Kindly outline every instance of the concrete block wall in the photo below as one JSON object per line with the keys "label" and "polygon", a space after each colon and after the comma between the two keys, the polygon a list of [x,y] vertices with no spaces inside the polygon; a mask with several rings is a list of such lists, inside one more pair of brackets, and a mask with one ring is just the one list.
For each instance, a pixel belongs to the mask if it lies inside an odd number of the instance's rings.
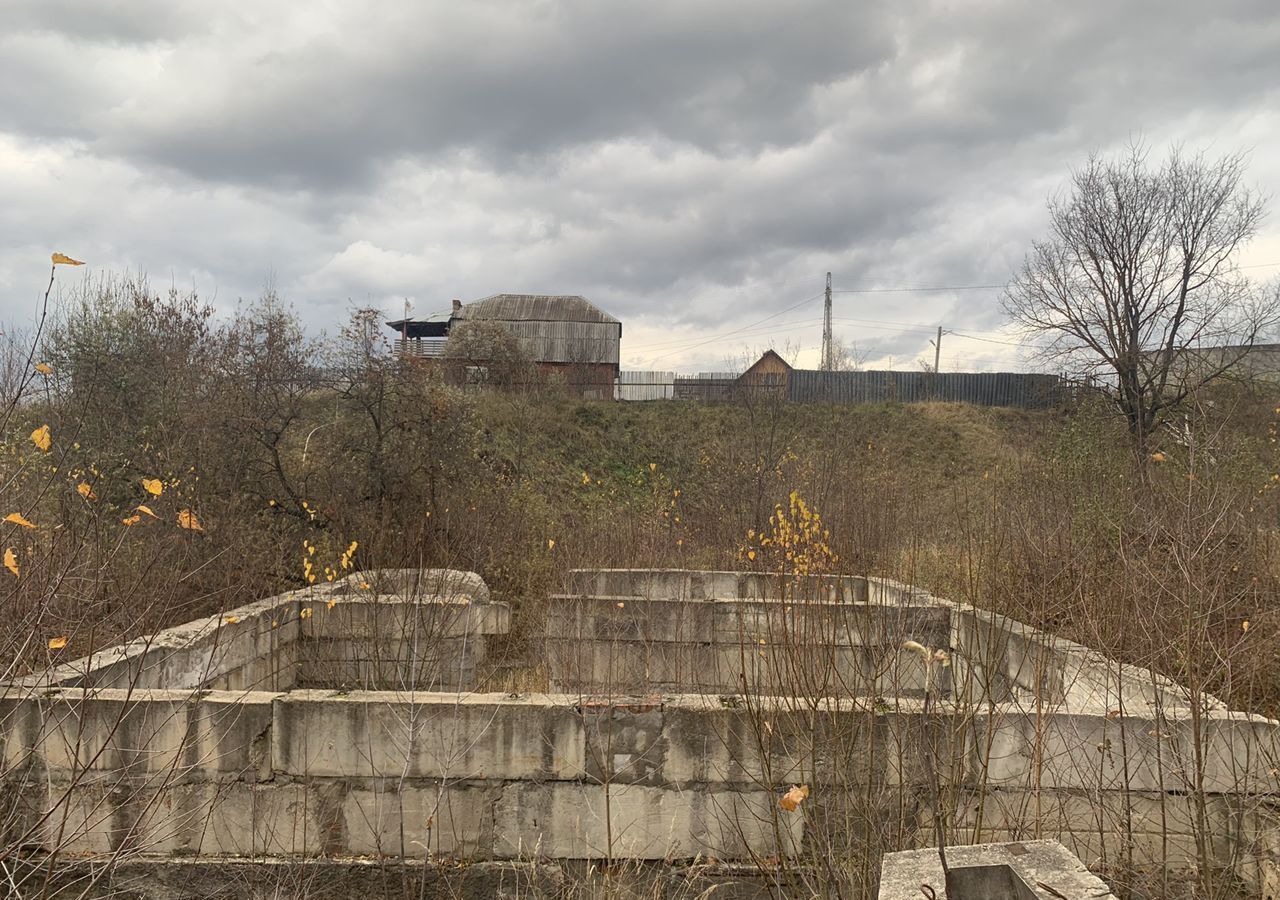
{"label": "concrete block wall", "polygon": [[[1196,717],[1178,686],[1138,669],[1121,669],[1083,647],[889,582],[849,578],[812,589],[816,600],[766,599],[769,582],[733,573],[615,572],[574,574],[575,584],[607,591],[556,598],[547,661],[563,693],[540,695],[463,693],[488,637],[507,630],[510,612],[471,580],[439,577],[469,590],[429,604],[383,602],[382,588],[424,584],[413,572],[263,601],[216,620],[203,620],[3,688],[0,698],[6,841],[85,853],[132,852],[185,855],[352,855],[672,859],[706,855],[738,861],[809,851],[845,860],[928,841],[935,771],[952,839],[965,842],[1054,835],[1085,856],[1182,867],[1192,862],[1210,828],[1212,858],[1243,873],[1261,871],[1280,851],[1273,798],[1280,793],[1280,724],[1230,711],[1208,697]],[[899,646],[907,638],[951,652],[926,715],[922,662]],[[797,811],[783,810],[778,799],[795,784],[812,790]],[[141,687],[171,677],[173,688]],[[419,663],[437,673],[418,679]]]}
{"label": "concrete block wall", "polygon": [[928,598],[927,592],[890,579],[856,576],[826,575],[783,577],[764,573],[701,571],[674,569],[585,569],[568,572],[564,593],[574,596],[597,596],[640,597],[656,599],[715,600],[753,599],[758,600],[798,600],[852,603],[879,602],[899,602],[914,598]]}
{"label": "concrete block wall", "polygon": [[[622,762],[654,751],[650,740],[661,737],[661,715],[625,710],[582,710],[566,698],[439,695],[393,699],[385,692],[296,691],[277,694],[206,693],[197,698],[176,691],[134,702],[118,725],[127,691],[66,689],[46,707],[27,699],[42,721],[21,737],[29,757],[9,771],[9,787],[21,785],[39,823],[22,842],[72,854],[132,851],[157,854],[342,856],[376,854],[417,856],[425,852],[486,858],[685,858],[712,851],[726,859],[798,850],[802,821],[794,816],[779,833],[773,826],[776,795],[760,785],[676,783],[669,772]],[[634,729],[628,719],[649,715],[649,729]]]}
{"label": "concrete block wall", "polygon": [[14,682],[15,686],[43,689],[56,686],[145,690],[190,689],[272,691],[327,685],[344,688],[437,689],[465,690],[474,686],[478,667],[485,658],[487,637],[508,631],[510,618],[508,605],[490,602],[488,589],[476,574],[446,570],[383,570],[266,599],[214,616],[201,618]]}
{"label": "concrete block wall", "polygon": [[312,604],[310,615],[299,624],[297,687],[325,687],[372,690],[466,690],[476,686],[480,668],[486,658],[488,636],[506,633],[510,625],[509,608],[504,604],[473,602],[467,597],[421,603],[404,602],[393,596],[389,602],[357,596]]}
{"label": "concrete block wall", "polygon": [[[546,639],[546,657],[552,690],[641,694],[696,690],[721,693],[751,692],[889,696],[917,696],[923,694],[925,673],[918,656],[900,646],[909,639],[930,647],[948,647],[951,632],[950,609],[944,606],[871,604],[860,601],[786,601],[731,597],[726,599],[634,597],[624,594],[604,596],[559,595],[552,597]],[[936,693],[947,694],[951,670],[939,668],[933,677]]]}
{"label": "concrete block wall", "polygon": [[[1035,699],[1041,708],[1138,712],[1185,707],[1189,699],[1183,687],[1146,669],[1125,665],[1073,642],[1040,632],[1007,617],[959,605],[888,579],[812,576],[791,585],[774,576],[746,573],[669,570],[579,570],[569,574],[570,592],[551,597],[545,651],[552,690],[642,694],[700,690],[719,693],[750,692],[880,696],[920,696],[925,686],[925,670],[916,656],[900,649],[905,640],[948,651],[950,665],[933,669],[934,696],[949,696],[954,689],[969,704]],[[1200,702],[1224,709],[1219,700],[1204,694]]]}
{"label": "concrete block wall", "polygon": [[[1188,706],[1190,698],[1186,688],[1147,669],[1124,664],[1074,642],[1041,632],[1011,618],[973,608],[955,606],[950,619],[952,628],[948,643],[954,656],[970,676],[970,688],[981,696],[992,695],[1001,700],[1017,695],[1038,698],[1040,703],[1071,708],[1134,711],[1172,709]],[[1199,701],[1214,709],[1225,709],[1224,703],[1207,693]]]}
{"label": "concrete block wall", "polygon": [[[456,855],[477,858],[582,858],[685,859],[701,854],[728,860],[865,846],[877,840],[901,846],[928,840],[930,759],[937,759],[951,832],[968,840],[1014,840],[1049,833],[1083,854],[1131,854],[1135,863],[1187,863],[1195,857],[1197,819],[1207,814],[1215,835],[1215,858],[1238,865],[1262,857],[1274,814],[1266,798],[1279,791],[1276,724],[1228,713],[1210,713],[1213,747],[1196,771],[1191,721],[1058,714],[1032,728],[1019,708],[995,708],[987,717],[926,716],[921,701],[897,700],[891,710],[853,699],[819,708],[791,697],[746,706],[699,694],[654,701],[585,701],[575,696],[297,690],[286,692],[181,692],[62,689],[49,697],[5,697],[7,784],[33,812],[24,844],[81,853],[136,852],[213,855]],[[779,798],[797,783],[811,787],[811,797],[795,812],[780,808]],[[1188,786],[1204,783],[1204,810]],[[1241,790],[1241,765],[1248,765],[1248,791]]]}

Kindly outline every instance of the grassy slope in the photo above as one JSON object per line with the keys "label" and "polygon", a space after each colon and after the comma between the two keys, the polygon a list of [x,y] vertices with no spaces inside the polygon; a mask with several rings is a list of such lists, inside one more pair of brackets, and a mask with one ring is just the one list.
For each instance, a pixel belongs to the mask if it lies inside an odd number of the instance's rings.
{"label": "grassy slope", "polygon": [[[1194,454],[1167,434],[1159,445],[1167,459],[1152,468],[1146,488],[1138,480],[1122,426],[1104,410],[1031,411],[944,404],[840,406],[808,405],[760,409],[675,403],[609,404],[485,397],[476,402],[490,451],[518,471],[531,528],[523,532],[504,518],[500,534],[520,547],[499,566],[472,562],[503,596],[522,604],[521,629],[533,637],[540,628],[537,599],[557,588],[567,567],[604,565],[752,568],[739,554],[748,528],[762,526],[770,511],[796,489],[820,510],[843,572],[882,574],[913,581],[950,598],[978,603],[1130,659],[1220,690],[1231,680],[1241,706],[1274,709],[1280,697],[1264,673],[1237,660],[1229,672],[1213,660],[1235,651],[1244,618],[1251,619],[1250,642],[1275,633],[1273,559],[1267,559],[1268,525],[1280,492],[1267,488],[1277,461],[1266,432],[1273,416],[1269,402],[1214,407],[1202,422],[1208,447]],[[1191,672],[1199,657],[1177,649],[1179,645],[1206,649],[1203,671]]]}

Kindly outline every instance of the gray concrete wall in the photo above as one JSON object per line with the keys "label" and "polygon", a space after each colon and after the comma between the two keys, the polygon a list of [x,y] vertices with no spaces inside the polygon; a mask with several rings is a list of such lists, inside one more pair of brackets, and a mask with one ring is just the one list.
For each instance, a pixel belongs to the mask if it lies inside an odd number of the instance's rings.
{"label": "gray concrete wall", "polygon": [[[701,854],[735,860],[888,841],[907,846],[928,838],[930,760],[937,758],[951,833],[973,840],[1016,840],[1035,832],[1052,834],[1085,858],[1131,851],[1138,862],[1186,864],[1196,854],[1196,816],[1210,816],[1216,861],[1238,861],[1259,850],[1271,813],[1269,797],[1279,790],[1275,723],[1228,713],[1210,714],[1205,759],[1197,764],[1190,719],[1060,714],[1032,722],[1015,706],[960,720],[925,715],[920,701],[898,700],[888,709],[852,700],[818,709],[786,697],[752,706],[694,694],[652,702],[585,702],[568,694],[523,696],[304,690],[274,693],[91,690],[68,688],[43,697],[5,696],[7,785],[28,806],[35,830],[25,843],[80,853],[138,852],[214,855],[418,855],[422,852],[480,858],[592,858],[683,859]],[[793,813],[779,807],[779,798],[794,784],[809,785],[812,795]],[[1188,790],[1202,783],[1207,805],[1201,811]],[[885,832],[885,814],[902,819]]]}
{"label": "gray concrete wall", "polygon": [[[389,574],[365,599],[353,581],[326,592],[283,595],[6,686],[0,698],[7,841],[74,852],[251,856],[438,855],[478,859],[567,858],[756,860],[790,854],[853,861],[927,842],[936,793],[953,843],[1054,836],[1082,857],[1184,868],[1202,857],[1254,879],[1278,851],[1275,798],[1280,792],[1280,725],[1235,712],[1204,696],[1195,708],[1178,685],[997,616],[948,603],[896,583],[863,579],[815,580],[790,593],[768,579],[731,573],[575,572],[572,591],[553,602],[547,660],[561,693],[525,695],[460,693],[483,655],[485,637],[507,630],[510,613],[478,586],[424,603],[381,591],[417,589],[413,574]],[[948,653],[948,667],[935,666],[926,705],[924,662],[900,643],[908,638]],[[782,808],[780,799],[800,784],[811,791],[795,811]]]}
{"label": "gray concrete wall", "polygon": [[[924,671],[913,653],[900,649],[903,642],[911,639],[930,647],[948,647],[951,627],[949,607],[870,604],[860,601],[782,601],[775,599],[664,599],[640,597],[625,594],[606,596],[552,596],[546,643],[546,658],[552,690],[638,694],[698,690],[721,693],[752,692],[856,695],[913,696],[924,693]],[[939,670],[936,688],[945,695],[951,672]]]}
{"label": "gray concrete wall", "polygon": [[507,604],[490,602],[488,589],[476,575],[448,570],[383,570],[375,575],[361,576],[281,595],[177,626],[13,682],[15,686],[37,688],[56,686],[134,689],[288,690],[294,686],[379,689],[468,689],[475,686],[477,667],[485,658],[487,637],[507,632],[511,618]]}
{"label": "gray concrete wall", "polygon": [[570,571],[566,580],[565,594],[580,596],[628,596],[658,599],[717,600],[750,599],[802,599],[846,602],[895,602],[912,597],[929,597],[927,592],[889,579],[854,576],[807,576],[783,578],[764,573],[703,571],[672,569],[590,569]]}

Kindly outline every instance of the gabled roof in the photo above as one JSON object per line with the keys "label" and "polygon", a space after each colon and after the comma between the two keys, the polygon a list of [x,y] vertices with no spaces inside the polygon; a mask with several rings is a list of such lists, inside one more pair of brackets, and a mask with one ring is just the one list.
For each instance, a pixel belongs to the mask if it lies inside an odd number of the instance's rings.
{"label": "gabled roof", "polygon": [[454,313],[453,318],[458,319],[484,318],[511,321],[563,321],[597,323],[620,323],[617,319],[604,312],[581,296],[568,295],[511,294],[505,293],[491,296],[464,305]]}
{"label": "gabled roof", "polygon": [[777,353],[773,349],[768,349],[763,353],[761,357],[746,370],[743,374],[745,375],[750,373],[768,360],[776,361],[783,367],[785,371],[792,371],[793,367]]}

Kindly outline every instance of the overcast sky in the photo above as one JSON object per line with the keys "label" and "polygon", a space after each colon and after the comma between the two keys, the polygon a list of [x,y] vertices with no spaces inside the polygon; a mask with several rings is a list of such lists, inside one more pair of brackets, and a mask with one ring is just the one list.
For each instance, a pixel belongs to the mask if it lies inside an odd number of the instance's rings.
{"label": "overcast sky", "polygon": [[[824,272],[832,271],[837,290],[1003,284],[1045,224],[1044,201],[1088,155],[1142,137],[1161,154],[1171,141],[1216,153],[1251,150],[1250,181],[1275,199],[1280,193],[1280,14],[1275,0],[1126,2],[717,0],[459,2],[94,0],[0,0],[0,320],[11,326],[31,319],[55,249],[89,261],[86,271],[60,270],[64,279],[143,270],[160,287],[194,288],[227,312],[272,281],[314,333],[335,330],[353,305],[374,305],[397,317],[407,297],[421,316],[497,292],[580,293],[624,321],[623,368],[714,370],[771,345],[817,362]],[[1027,368],[1035,358],[1009,343],[995,288],[974,290],[836,294],[836,331],[868,364],[917,369],[936,325],[945,326],[944,369]],[[1261,280],[1279,274],[1280,216],[1274,211],[1243,260]]]}

